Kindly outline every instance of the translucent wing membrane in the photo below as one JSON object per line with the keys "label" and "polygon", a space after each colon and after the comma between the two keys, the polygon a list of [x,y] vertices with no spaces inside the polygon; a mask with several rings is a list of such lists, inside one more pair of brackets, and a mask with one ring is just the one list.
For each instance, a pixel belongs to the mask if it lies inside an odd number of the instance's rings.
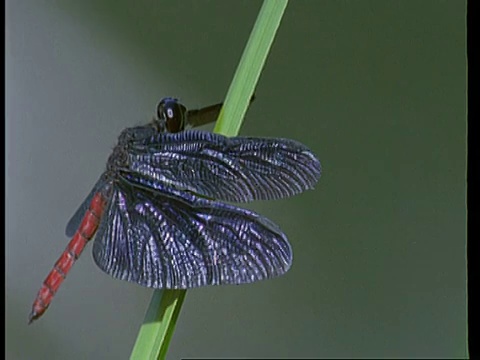
{"label": "translucent wing membrane", "polygon": [[144,286],[155,288],[189,288],[207,285],[234,284],[248,283],[280,275],[287,271],[291,264],[292,258],[291,248],[285,236],[277,226],[269,220],[253,212],[222,203],[198,197],[193,194],[165,188],[160,192],[134,186],[123,179],[115,182],[111,198],[94,242],[93,252],[94,260],[100,268],[113,277],[134,282]]}
{"label": "translucent wing membrane", "polygon": [[78,229],[83,218],[90,205],[92,199],[96,192],[106,183],[102,176],[97,182],[94,187],[86,198],[71,218],[67,224],[65,232],[68,237],[72,237]]}
{"label": "translucent wing membrane", "polygon": [[289,139],[236,137],[231,138],[207,132],[191,130],[173,134],[161,133],[135,142],[129,146],[129,170],[143,176],[125,174],[126,178],[144,186],[156,188],[165,184],[221,200],[237,202],[284,198],[314,187],[321,174],[321,166],[319,161],[311,151],[301,143]]}

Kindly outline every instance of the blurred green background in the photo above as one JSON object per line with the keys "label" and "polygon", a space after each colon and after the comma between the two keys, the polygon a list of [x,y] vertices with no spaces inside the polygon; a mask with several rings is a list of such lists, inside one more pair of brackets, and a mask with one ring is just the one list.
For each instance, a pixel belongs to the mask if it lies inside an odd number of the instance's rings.
{"label": "blurred green background", "polygon": [[[200,288],[188,292],[171,345],[168,358],[203,357],[466,357],[466,224],[465,187],[466,155],[466,44],[465,1],[294,1],[290,2],[256,91],[257,97],[241,129],[241,135],[287,137],[302,141],[315,152],[323,164],[323,174],[316,189],[290,199],[248,204],[252,208],[280,224],[294,248],[294,267],[281,278],[245,286]],[[7,0],[6,13],[6,359],[128,359],[153,290],[109,278],[95,266],[88,247],[55,298],[45,317],[31,326],[26,326],[31,304],[43,280],[68,242],[63,228],[100,174],[122,128],[149,121],[160,97],[177,96],[191,109],[223,100],[262,1],[65,1]]]}

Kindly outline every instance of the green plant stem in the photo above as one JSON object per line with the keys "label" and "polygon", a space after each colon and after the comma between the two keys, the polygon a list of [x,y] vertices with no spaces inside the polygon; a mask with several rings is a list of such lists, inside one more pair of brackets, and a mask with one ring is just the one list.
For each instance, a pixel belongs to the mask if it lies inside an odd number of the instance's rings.
{"label": "green plant stem", "polygon": [[[231,84],[215,127],[214,132],[229,136],[237,135],[264,65],[287,4],[289,0],[264,0],[263,4]],[[174,331],[175,325],[187,290],[155,290],[143,323],[132,351],[130,359],[165,359],[169,343]]]}

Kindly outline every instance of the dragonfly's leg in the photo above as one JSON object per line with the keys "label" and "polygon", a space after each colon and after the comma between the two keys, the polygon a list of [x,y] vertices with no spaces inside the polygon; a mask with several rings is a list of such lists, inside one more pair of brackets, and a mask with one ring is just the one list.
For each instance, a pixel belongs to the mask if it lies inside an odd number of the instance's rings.
{"label": "dragonfly's leg", "polygon": [[[204,125],[216,121],[223,105],[223,103],[216,104],[206,107],[199,109],[189,110],[187,113],[187,123],[192,127],[196,127]],[[250,106],[255,99],[255,94],[253,94],[250,100]]]}

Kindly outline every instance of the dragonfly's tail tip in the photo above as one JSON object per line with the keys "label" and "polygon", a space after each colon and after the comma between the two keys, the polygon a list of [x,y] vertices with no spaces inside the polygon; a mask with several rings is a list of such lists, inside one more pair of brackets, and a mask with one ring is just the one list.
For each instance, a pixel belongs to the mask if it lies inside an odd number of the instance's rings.
{"label": "dragonfly's tail tip", "polygon": [[31,324],[41,316],[41,314],[39,314],[34,310],[32,309],[31,313],[29,315],[28,321],[28,325],[30,325]]}

